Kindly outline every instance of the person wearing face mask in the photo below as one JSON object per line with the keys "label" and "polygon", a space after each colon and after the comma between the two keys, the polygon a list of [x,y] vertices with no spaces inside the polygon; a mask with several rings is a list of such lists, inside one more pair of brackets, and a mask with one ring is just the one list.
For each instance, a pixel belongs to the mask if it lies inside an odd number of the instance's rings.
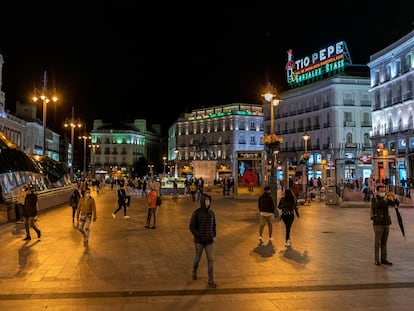
{"label": "person wearing face mask", "polygon": [[200,194],[200,207],[193,212],[190,219],[189,228],[193,236],[195,248],[195,254],[192,267],[192,279],[197,281],[197,273],[203,250],[206,254],[208,265],[208,288],[214,288],[217,286],[214,280],[214,267],[213,269],[214,262],[213,245],[216,234],[216,223],[215,214],[211,209],[211,196],[202,192]]}
{"label": "person wearing face mask", "polygon": [[386,190],[384,185],[378,185],[377,188],[377,192],[375,198],[372,198],[371,202],[370,215],[371,219],[373,222],[373,227],[375,236],[374,241],[374,249],[375,265],[392,265],[392,262],[388,261],[387,255],[387,243],[391,222],[391,218],[389,214],[388,206],[398,206],[399,202],[392,195],[388,194],[386,196]]}
{"label": "person wearing face mask", "polygon": [[77,208],[77,212],[76,216],[78,224],[78,229],[84,237],[84,246],[87,247],[90,234],[91,221],[95,222],[97,219],[96,207],[94,198],[91,196],[90,189],[86,187],[83,197],[79,200]]}

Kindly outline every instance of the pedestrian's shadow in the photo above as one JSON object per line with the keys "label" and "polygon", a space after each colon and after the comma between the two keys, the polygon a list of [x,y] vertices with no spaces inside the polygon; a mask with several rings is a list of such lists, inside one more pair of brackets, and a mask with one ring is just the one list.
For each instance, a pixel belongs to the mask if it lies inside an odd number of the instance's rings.
{"label": "pedestrian's shadow", "polygon": [[15,227],[12,231],[12,234],[15,236],[20,236],[22,233],[23,231],[25,234],[25,224],[23,223],[16,223]]}
{"label": "pedestrian's shadow", "polygon": [[33,243],[29,243],[29,241],[26,241],[18,251],[19,255],[19,270],[16,274],[16,276],[21,276],[25,274],[25,269],[31,264],[33,264],[33,259],[30,259],[33,253],[32,254],[31,248],[35,246],[36,244],[40,242],[40,240],[38,240]]}
{"label": "pedestrian's shadow", "polygon": [[275,250],[273,245],[271,241],[270,241],[266,244],[260,243],[258,246],[253,249],[253,253],[254,252],[258,254],[263,258],[267,258],[271,257],[275,254]]}
{"label": "pedestrian's shadow", "polygon": [[285,250],[282,250],[280,251],[281,257],[295,262],[299,264],[306,264],[309,262],[309,258],[307,250],[305,250],[302,254],[294,249],[290,246],[287,246]]}

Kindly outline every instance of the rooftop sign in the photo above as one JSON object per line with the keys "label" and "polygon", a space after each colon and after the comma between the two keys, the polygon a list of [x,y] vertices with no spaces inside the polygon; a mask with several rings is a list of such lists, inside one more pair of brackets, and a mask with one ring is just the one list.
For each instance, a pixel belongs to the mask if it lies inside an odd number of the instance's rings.
{"label": "rooftop sign", "polygon": [[333,45],[330,45],[312,54],[297,60],[294,60],[292,49],[287,50],[288,59],[285,67],[287,75],[287,81],[289,86],[294,87],[319,80],[337,73],[343,71],[346,63],[352,63],[348,51],[345,41],[340,41]]}

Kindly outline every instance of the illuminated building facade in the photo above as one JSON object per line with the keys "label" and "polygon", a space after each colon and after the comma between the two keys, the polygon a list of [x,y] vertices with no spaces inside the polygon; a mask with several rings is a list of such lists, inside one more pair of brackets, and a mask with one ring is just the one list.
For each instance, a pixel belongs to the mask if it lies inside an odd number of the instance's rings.
{"label": "illuminated building facade", "polygon": [[[372,160],[373,151],[370,139],[371,121],[371,103],[369,89],[368,67],[364,65],[354,65],[349,54],[346,43],[341,41],[334,44],[327,46],[312,54],[295,60],[292,50],[287,51],[287,63],[285,67],[286,71],[287,82],[291,89],[280,94],[281,102],[275,109],[275,132],[284,139],[277,158],[283,162],[288,163],[295,169],[290,173],[292,178],[305,185],[308,180],[320,178],[324,184],[331,185],[341,182],[352,182],[359,178],[363,180],[372,174]],[[265,107],[265,116],[269,113]]]}
{"label": "illuminated building facade", "polygon": [[263,105],[257,104],[233,103],[233,104],[197,109],[193,110],[189,113],[185,113],[169,128],[168,149],[168,161],[176,161],[179,169],[179,175],[182,175],[183,171],[191,173],[192,163],[193,160],[217,160],[217,172],[223,172],[222,176],[217,175],[218,178],[225,176],[234,176],[234,163],[235,151],[252,150],[262,151],[265,147],[261,141],[263,134]]}
{"label": "illuminated building facade", "polygon": [[160,143],[161,139],[160,126],[156,125],[151,127],[151,129],[147,129],[146,121],[141,119],[137,119],[132,123],[115,124],[109,123],[105,123],[101,120],[94,120],[93,129],[90,134],[91,136],[91,145],[94,146],[91,151],[91,171],[96,174],[108,174],[110,177],[116,175],[120,177],[127,176],[133,177],[134,173],[134,166],[142,156],[148,161],[160,158]]}
{"label": "illuminated building facade", "polygon": [[413,95],[414,81],[414,30],[403,37],[371,56],[368,65],[370,69],[370,90],[372,102],[372,125],[371,138],[375,150],[374,163],[374,176],[378,181],[389,180],[392,185],[407,186],[404,181],[414,177],[414,99]]}

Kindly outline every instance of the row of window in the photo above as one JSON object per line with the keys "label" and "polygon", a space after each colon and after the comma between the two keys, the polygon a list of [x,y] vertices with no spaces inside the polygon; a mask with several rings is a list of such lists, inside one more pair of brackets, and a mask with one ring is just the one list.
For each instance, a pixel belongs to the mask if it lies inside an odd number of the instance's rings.
{"label": "row of window", "polygon": [[381,68],[377,68],[371,71],[371,85],[376,86],[381,83],[387,82],[396,77],[402,75],[400,74],[405,73],[414,68],[414,64],[413,60],[414,56],[414,51],[411,50],[407,52],[402,56],[396,56],[393,60]]}
{"label": "row of window", "polygon": [[233,128],[233,123],[230,122],[230,120],[223,120],[223,122],[203,122],[201,121],[196,123],[183,125],[178,124],[178,131],[179,135],[185,135],[201,133],[201,134],[206,133],[210,133],[222,131],[247,130],[245,131],[263,131],[263,122],[257,123],[253,121],[249,122],[248,127],[245,120],[240,120],[237,122],[237,126]]}

